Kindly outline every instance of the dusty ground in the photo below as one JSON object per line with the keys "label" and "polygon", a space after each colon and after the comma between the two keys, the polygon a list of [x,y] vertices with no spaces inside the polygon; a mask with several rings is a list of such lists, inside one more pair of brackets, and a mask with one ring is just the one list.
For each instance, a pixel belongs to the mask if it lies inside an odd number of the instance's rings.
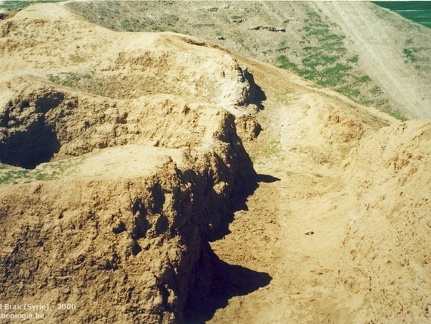
{"label": "dusty ground", "polygon": [[[233,211],[243,205],[244,196],[255,188],[255,171],[238,135],[235,122],[241,122],[240,132],[246,138],[257,136],[258,124],[248,110],[256,111],[261,93],[250,73],[225,51],[195,38],[172,34],[116,33],[86,22],[63,7],[49,4],[27,8],[1,23],[0,142],[0,260],[0,305],[16,305],[6,316],[37,315],[33,312],[23,313],[26,303],[43,305],[44,323],[101,323],[167,323],[182,322],[186,307],[195,299],[202,298],[211,293],[216,270],[224,265],[215,256],[207,243],[225,234]],[[64,310],[57,305],[71,306]]]}
{"label": "dusty ground", "polygon": [[[118,2],[70,2],[66,5],[90,21],[114,30],[127,31],[172,31],[201,37],[237,53],[276,65],[281,65],[280,57],[285,56],[299,69],[312,70],[311,74],[302,72],[305,77],[337,90],[362,104],[376,106],[382,109],[400,113],[407,118],[425,118],[431,116],[429,87],[431,71],[431,60],[428,54],[431,49],[431,29],[418,25],[372,3],[364,1],[347,2],[305,1],[197,1],[186,2],[176,1],[168,2],[144,1]],[[333,74],[338,64],[348,68],[347,72]],[[323,77],[315,71],[321,71]]]}
{"label": "dusty ground", "polygon": [[[288,322],[311,323],[424,322],[429,320],[429,300],[430,279],[426,274],[430,257],[423,244],[415,240],[427,240],[429,200],[430,179],[425,175],[425,165],[429,163],[430,121],[394,125],[376,134],[378,128],[393,122],[380,114],[378,120],[362,108],[283,83],[276,87],[268,78],[277,72],[262,71],[259,67],[255,72],[256,81],[262,84],[269,98],[259,115],[264,131],[248,148],[259,176],[259,187],[247,202],[248,211],[236,212],[234,222],[230,225],[231,234],[211,245],[222,260],[268,274],[273,278],[269,284],[248,295],[232,298],[226,308],[218,310],[209,323],[279,323]],[[413,130],[414,135],[401,136],[400,128]],[[396,169],[410,165],[409,174],[402,174]],[[402,143],[403,150],[396,150],[396,143]],[[386,202],[383,207],[376,205],[376,200]],[[414,199],[414,211],[408,211]],[[283,95],[285,100],[272,100]],[[407,246],[417,246],[414,252]],[[407,188],[412,189],[405,198]]]}
{"label": "dusty ground", "polygon": [[[59,7],[48,5],[19,12],[13,24],[2,24],[2,60],[2,112],[21,112],[8,115],[9,120],[35,121],[24,112],[40,109],[40,93],[59,91],[65,95],[61,104],[45,112],[46,122],[58,121],[60,149],[52,160],[38,165],[32,172],[57,167],[62,160],[68,162],[60,178],[38,179],[37,175],[1,185],[2,255],[11,277],[5,271],[1,281],[4,298],[16,302],[33,297],[45,302],[51,299],[73,302],[86,301],[86,306],[69,316],[57,314],[62,320],[91,322],[107,320],[173,322],[181,318],[176,312],[185,311],[187,322],[232,323],[385,323],[389,322],[424,323],[430,321],[431,289],[429,242],[430,211],[431,122],[426,119],[402,123],[373,108],[361,106],[329,90],[320,89],[285,70],[226,52],[198,39],[168,34],[119,34],[88,24]],[[220,207],[228,203],[229,183],[247,162],[237,138],[232,113],[236,116],[238,132],[256,170],[258,187],[234,216],[227,235],[211,235],[211,246],[220,261],[198,240],[184,243],[176,236],[170,237],[184,217],[215,216],[227,212],[210,203],[215,196]],[[187,287],[169,266],[193,263],[199,276],[180,271],[196,287],[208,287],[207,296],[186,303]],[[193,164],[203,174],[201,186],[187,186],[187,178],[178,175]],[[29,255],[42,247],[44,241],[47,258],[36,263]],[[45,291],[34,292],[35,278],[44,278],[48,270],[49,281],[41,286]],[[144,205],[149,211],[150,227],[132,219],[142,219]],[[97,300],[112,306],[109,312],[99,311]],[[70,237],[78,242],[71,254],[66,253]],[[215,219],[201,231],[208,235],[217,223]],[[66,205],[61,205],[59,187],[67,192]],[[200,260],[195,259],[196,245],[206,252]],[[235,154],[226,154],[226,142],[233,144]],[[179,180],[182,196],[170,186]],[[186,246],[191,252],[186,259],[179,257]],[[64,261],[64,266],[51,266],[49,260]],[[73,107],[76,120],[66,114],[68,107]],[[165,189],[166,201],[160,200],[160,186]],[[209,188],[213,195],[207,200],[203,188]],[[140,225],[149,231],[148,237],[142,237]],[[126,307],[117,296],[129,296]],[[202,237],[191,230],[186,237]],[[253,76],[256,86],[245,72],[245,67]],[[14,127],[4,127],[4,137]],[[257,138],[257,122],[263,129]],[[28,202],[34,202],[33,208],[23,208]],[[190,192],[198,196],[193,204]],[[211,158],[199,160],[200,153]],[[18,131],[23,124],[12,124]],[[83,250],[88,257],[82,261]],[[159,285],[162,279],[168,286]]]}

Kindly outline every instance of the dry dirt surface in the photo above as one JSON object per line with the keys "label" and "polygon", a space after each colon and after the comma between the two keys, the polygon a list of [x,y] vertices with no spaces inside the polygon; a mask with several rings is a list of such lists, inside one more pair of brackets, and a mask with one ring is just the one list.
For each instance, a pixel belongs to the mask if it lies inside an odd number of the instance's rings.
{"label": "dry dirt surface", "polygon": [[397,14],[367,1],[160,1],[71,1],[65,5],[95,23],[117,31],[172,31],[197,36],[208,40],[233,52],[292,70],[324,87],[330,87],[361,104],[375,106],[382,110],[397,112],[408,118],[431,118],[431,57],[431,29],[425,27],[403,18]]}
{"label": "dry dirt surface", "polygon": [[[0,23],[0,305],[45,305],[43,323],[423,323],[431,321],[431,264],[429,231],[431,226],[431,121],[427,119],[401,122],[373,108],[361,106],[335,92],[316,86],[285,70],[229,52],[207,41],[179,34],[114,32],[89,23],[59,5],[33,5]],[[20,315],[33,311],[0,312]],[[5,324],[18,321],[5,318]]]}
{"label": "dry dirt surface", "polygon": [[[337,3],[326,3],[316,2],[316,5],[323,14],[342,28],[344,34],[348,36],[350,45],[359,56],[359,66],[385,91],[392,102],[397,102],[400,111],[410,118],[431,118],[430,76],[431,72],[429,53],[431,46],[431,29],[413,23],[388,10],[379,7],[371,3],[365,2]],[[413,54],[405,56],[409,52]]]}

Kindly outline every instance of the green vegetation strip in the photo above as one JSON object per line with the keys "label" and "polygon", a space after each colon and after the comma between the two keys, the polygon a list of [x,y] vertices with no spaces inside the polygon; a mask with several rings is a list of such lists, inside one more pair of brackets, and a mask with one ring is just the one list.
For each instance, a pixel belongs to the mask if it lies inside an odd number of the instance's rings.
{"label": "green vegetation strip", "polygon": [[[330,87],[342,86],[347,82],[346,78],[350,76],[350,72],[353,68],[350,64],[358,62],[358,56],[350,57],[346,59],[344,57],[347,51],[344,45],[342,36],[332,33],[329,24],[323,21],[319,14],[313,11],[309,11],[305,20],[304,29],[305,33],[301,42],[303,46],[302,49],[304,53],[300,62],[293,62],[285,55],[278,56],[278,63],[279,67],[291,70],[303,77],[316,83],[321,86]],[[359,95],[358,91],[347,90],[346,94],[354,94]],[[281,42],[279,47],[281,51],[285,46],[285,42]],[[346,87],[339,87],[341,92]]]}
{"label": "green vegetation strip", "polygon": [[[402,116],[391,110],[388,100],[383,97],[383,92],[372,80],[368,75],[361,74],[357,68],[359,59],[358,55],[349,55],[347,49],[344,45],[344,37],[333,32],[330,23],[322,19],[318,13],[310,10],[307,14],[307,18],[304,20],[303,35],[301,42],[302,49],[295,55],[287,51],[286,41],[281,41],[278,47],[280,54],[277,59],[277,63],[279,67],[290,70],[308,80],[315,82],[318,86],[331,88],[336,91],[363,105],[375,106],[381,110],[386,112],[399,119],[404,120]],[[415,62],[417,49],[411,49],[407,48],[403,51],[407,61]]]}
{"label": "green vegetation strip", "polygon": [[48,181],[57,179],[66,173],[66,171],[70,169],[83,161],[82,157],[78,158],[73,158],[71,159],[48,163],[41,165],[37,168],[32,170],[15,167],[8,165],[0,164],[0,184],[10,184],[29,183],[33,181]]}
{"label": "green vegetation strip", "polygon": [[[285,54],[278,57],[278,63],[280,67],[291,70],[307,79],[315,82],[319,85],[333,87],[345,83],[345,79],[352,67],[348,63],[341,60],[346,51],[344,45],[342,36],[330,32],[330,25],[323,21],[319,14],[313,11],[309,11],[305,20],[304,31],[305,33],[302,41],[304,54],[301,61],[296,63],[292,62]],[[280,44],[280,49],[284,48],[285,42]]]}
{"label": "green vegetation strip", "polygon": [[105,80],[95,77],[91,74],[86,73],[66,72],[61,72],[57,74],[48,74],[48,79],[52,82],[60,85],[74,88],[91,93],[102,96],[111,97],[112,95],[111,91],[106,84]]}

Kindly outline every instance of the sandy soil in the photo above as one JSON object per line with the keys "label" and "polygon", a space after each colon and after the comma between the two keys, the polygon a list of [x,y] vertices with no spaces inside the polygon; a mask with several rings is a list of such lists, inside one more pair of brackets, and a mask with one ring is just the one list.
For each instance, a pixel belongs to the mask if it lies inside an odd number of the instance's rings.
{"label": "sandy soil", "polygon": [[[87,159],[69,168],[63,179],[2,185],[2,258],[10,261],[1,264],[20,271],[2,271],[2,291],[8,298],[6,287],[13,287],[11,298],[21,300],[34,296],[48,301],[52,290],[59,301],[84,301],[89,308],[81,308],[75,318],[58,315],[63,320],[139,322],[143,317],[153,323],[173,323],[187,307],[188,283],[211,288],[210,297],[219,302],[206,309],[187,316],[202,323],[424,323],[430,321],[431,305],[430,209],[431,121],[427,119],[402,123],[372,108],[361,106],[329,90],[319,88],[282,69],[236,55],[197,38],[171,34],[116,33],[83,21],[60,6],[34,6],[15,15],[13,23],[3,22],[1,44],[2,91],[0,102],[8,127],[3,127],[3,141],[10,130],[23,131],[25,122],[33,123],[37,113],[55,126],[61,146],[51,165],[72,155]],[[247,150],[257,173],[258,188],[248,197],[245,207],[235,213],[228,235],[216,232],[232,201],[237,183],[247,183],[234,177],[251,165],[241,145]],[[184,235],[187,246],[174,234],[184,215],[192,226],[203,226]],[[211,238],[211,247],[220,259],[214,263],[204,261],[213,258],[202,240],[205,235]],[[34,279],[45,277],[47,270],[54,279],[37,291]],[[194,272],[211,272],[206,278],[224,277],[223,281],[199,280]],[[43,248],[49,257],[38,262],[30,257]],[[112,306],[107,314],[101,311],[97,300]],[[76,250],[70,255],[66,252],[72,237]],[[51,75],[68,77],[61,86]],[[129,295],[126,307],[117,299],[125,294]],[[102,94],[96,86],[101,79],[106,89]],[[50,103],[50,109],[45,110],[40,100]],[[182,257],[185,247],[190,247],[187,258]],[[62,199],[59,187],[67,191]],[[263,130],[256,136],[259,122]],[[73,76],[83,77],[74,84]],[[203,220],[213,217],[207,225]]]}
{"label": "sandy soil", "polygon": [[[386,261],[372,255],[389,256],[393,260],[406,258],[413,262],[419,262],[421,271],[428,267],[429,253],[407,255],[401,252],[393,253],[391,244],[373,244],[373,242],[392,241],[395,229],[410,217],[404,212],[398,213],[399,220],[390,225],[384,221],[410,202],[396,196],[404,189],[387,182],[399,182],[401,175],[391,172],[391,167],[380,165],[370,171],[371,166],[383,158],[371,143],[377,129],[394,121],[380,114],[379,119],[371,118],[368,112],[345,101],[337,101],[324,95],[304,91],[285,83],[274,89],[269,78],[270,70],[264,71],[255,71],[256,80],[262,84],[269,98],[265,105],[266,109],[258,114],[265,130],[248,148],[260,178],[259,187],[247,202],[248,209],[237,213],[230,227],[231,233],[221,240],[213,243],[212,247],[223,260],[269,274],[272,279],[269,284],[248,295],[233,297],[226,308],[218,310],[208,323],[346,323],[385,322],[389,321],[424,322],[429,320],[428,305],[431,299],[422,293],[411,294],[411,291],[429,291],[429,281],[418,281],[394,275],[404,271],[400,264],[385,268]],[[373,172],[387,174],[379,189],[369,184],[368,189],[371,196],[381,192],[393,203],[395,199],[399,207],[382,208],[377,211],[358,211],[365,202],[361,199],[362,185],[353,179],[365,173],[364,180],[375,176]],[[360,143],[367,151],[368,160],[358,160],[353,170],[345,165],[356,153],[354,147]],[[429,122],[422,122],[420,127],[428,130],[421,137],[423,141],[422,150],[430,145]],[[427,218],[428,201],[416,208],[418,219]],[[411,175],[416,181],[415,195],[421,191],[421,176],[413,171]],[[395,144],[395,134],[391,138],[377,134],[376,138]],[[283,104],[270,98],[281,98],[280,89],[287,90]],[[355,257],[358,252],[367,262],[366,271],[360,270],[364,263]],[[412,141],[405,149],[410,152],[417,151]],[[393,286],[391,292],[381,293],[386,285]],[[393,310],[395,304],[400,305],[405,311]],[[357,244],[358,240],[365,242],[366,248]],[[332,134],[327,133],[329,127],[335,127]],[[362,130],[356,128],[355,123],[361,124]],[[422,240],[427,234],[418,229],[421,233]],[[425,186],[429,192],[429,177]],[[357,230],[362,234],[352,234]]]}
{"label": "sandy soil", "polygon": [[[316,60],[310,54],[309,49],[318,46],[322,56],[338,56],[336,63],[349,66],[349,76],[345,81],[333,87],[342,89],[345,85],[350,91],[340,90],[358,102],[397,112],[408,118],[426,118],[431,116],[429,88],[431,71],[431,61],[428,54],[431,49],[431,30],[407,20],[397,14],[366,1],[343,2],[313,1],[221,1],[161,2],[125,2],[107,6],[104,2],[92,3],[81,2],[68,4],[68,7],[82,15],[90,21],[114,30],[127,31],[153,31],[168,30],[196,36],[206,39],[233,52],[276,65],[281,63],[277,59],[283,54],[291,61],[304,69],[303,59]],[[327,36],[337,36],[342,45],[342,49],[331,50],[331,41],[325,41],[321,30],[316,29],[310,34],[310,12],[314,13],[329,29]],[[256,26],[271,27],[273,31],[263,28],[256,31]],[[285,31],[276,31],[279,27]],[[327,66],[335,67],[335,63]]]}

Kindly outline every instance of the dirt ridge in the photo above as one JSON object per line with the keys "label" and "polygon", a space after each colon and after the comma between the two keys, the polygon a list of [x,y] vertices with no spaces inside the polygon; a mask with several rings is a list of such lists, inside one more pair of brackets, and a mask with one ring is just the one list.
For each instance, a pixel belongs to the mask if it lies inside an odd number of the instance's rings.
{"label": "dirt ridge", "polygon": [[429,210],[431,127],[430,119],[402,122],[374,108],[362,106],[331,90],[321,88],[285,70],[232,53],[206,40],[175,33],[118,33],[90,24],[59,5],[35,5],[0,23],[0,70],[0,162],[0,195],[0,299],[10,303],[76,304],[76,308],[67,312],[51,309],[44,320],[48,323],[75,322],[175,323],[179,322],[240,323],[264,323],[429,322],[430,314]]}
{"label": "dirt ridge", "polygon": [[[169,323],[183,321],[186,306],[199,296],[207,296],[211,287],[200,287],[197,282],[212,282],[217,279],[210,273],[196,271],[198,264],[213,268],[217,263],[207,242],[225,234],[233,213],[254,188],[256,173],[236,131],[235,118],[228,109],[244,120],[255,119],[246,111],[259,104],[252,76],[222,50],[204,46],[192,38],[172,35],[150,35],[139,44],[131,34],[122,52],[109,54],[108,64],[91,72],[107,84],[123,73],[137,82],[143,75],[164,74],[163,85],[166,92],[154,85],[151,92],[132,95],[123,92],[133,88],[126,84],[121,94],[94,94],[92,88],[83,89],[76,71],[67,83],[52,77],[58,62],[42,67],[37,59],[38,51],[58,42],[45,35],[35,39],[29,54],[27,42],[38,27],[51,36],[81,22],[63,8],[52,5],[31,6],[2,24],[3,45],[10,56],[2,58],[4,65],[0,114],[1,205],[0,210],[2,255],[1,298],[10,304],[21,305],[30,300],[50,307],[45,322],[122,322]],[[63,61],[63,70],[92,67],[94,49],[90,45],[83,60],[56,57],[56,48],[44,58]],[[214,57],[218,59],[218,65],[211,61],[216,73],[222,74],[226,82],[220,81],[203,68],[199,71],[195,67],[207,64]],[[177,63],[187,56],[195,63],[188,70]],[[191,74],[197,77],[185,84],[179,85],[178,76]],[[120,39],[122,35],[93,27],[104,36]],[[199,89],[195,96],[177,95],[186,85],[188,90]],[[57,309],[55,305],[65,303],[77,307],[67,312]],[[75,32],[86,33],[91,24],[83,23]],[[147,84],[134,82],[135,89],[148,88]],[[253,136],[253,128],[249,125],[242,130]],[[29,68],[24,70],[20,60],[24,56]],[[8,48],[8,39],[17,43]],[[13,70],[12,56],[16,59]]]}

